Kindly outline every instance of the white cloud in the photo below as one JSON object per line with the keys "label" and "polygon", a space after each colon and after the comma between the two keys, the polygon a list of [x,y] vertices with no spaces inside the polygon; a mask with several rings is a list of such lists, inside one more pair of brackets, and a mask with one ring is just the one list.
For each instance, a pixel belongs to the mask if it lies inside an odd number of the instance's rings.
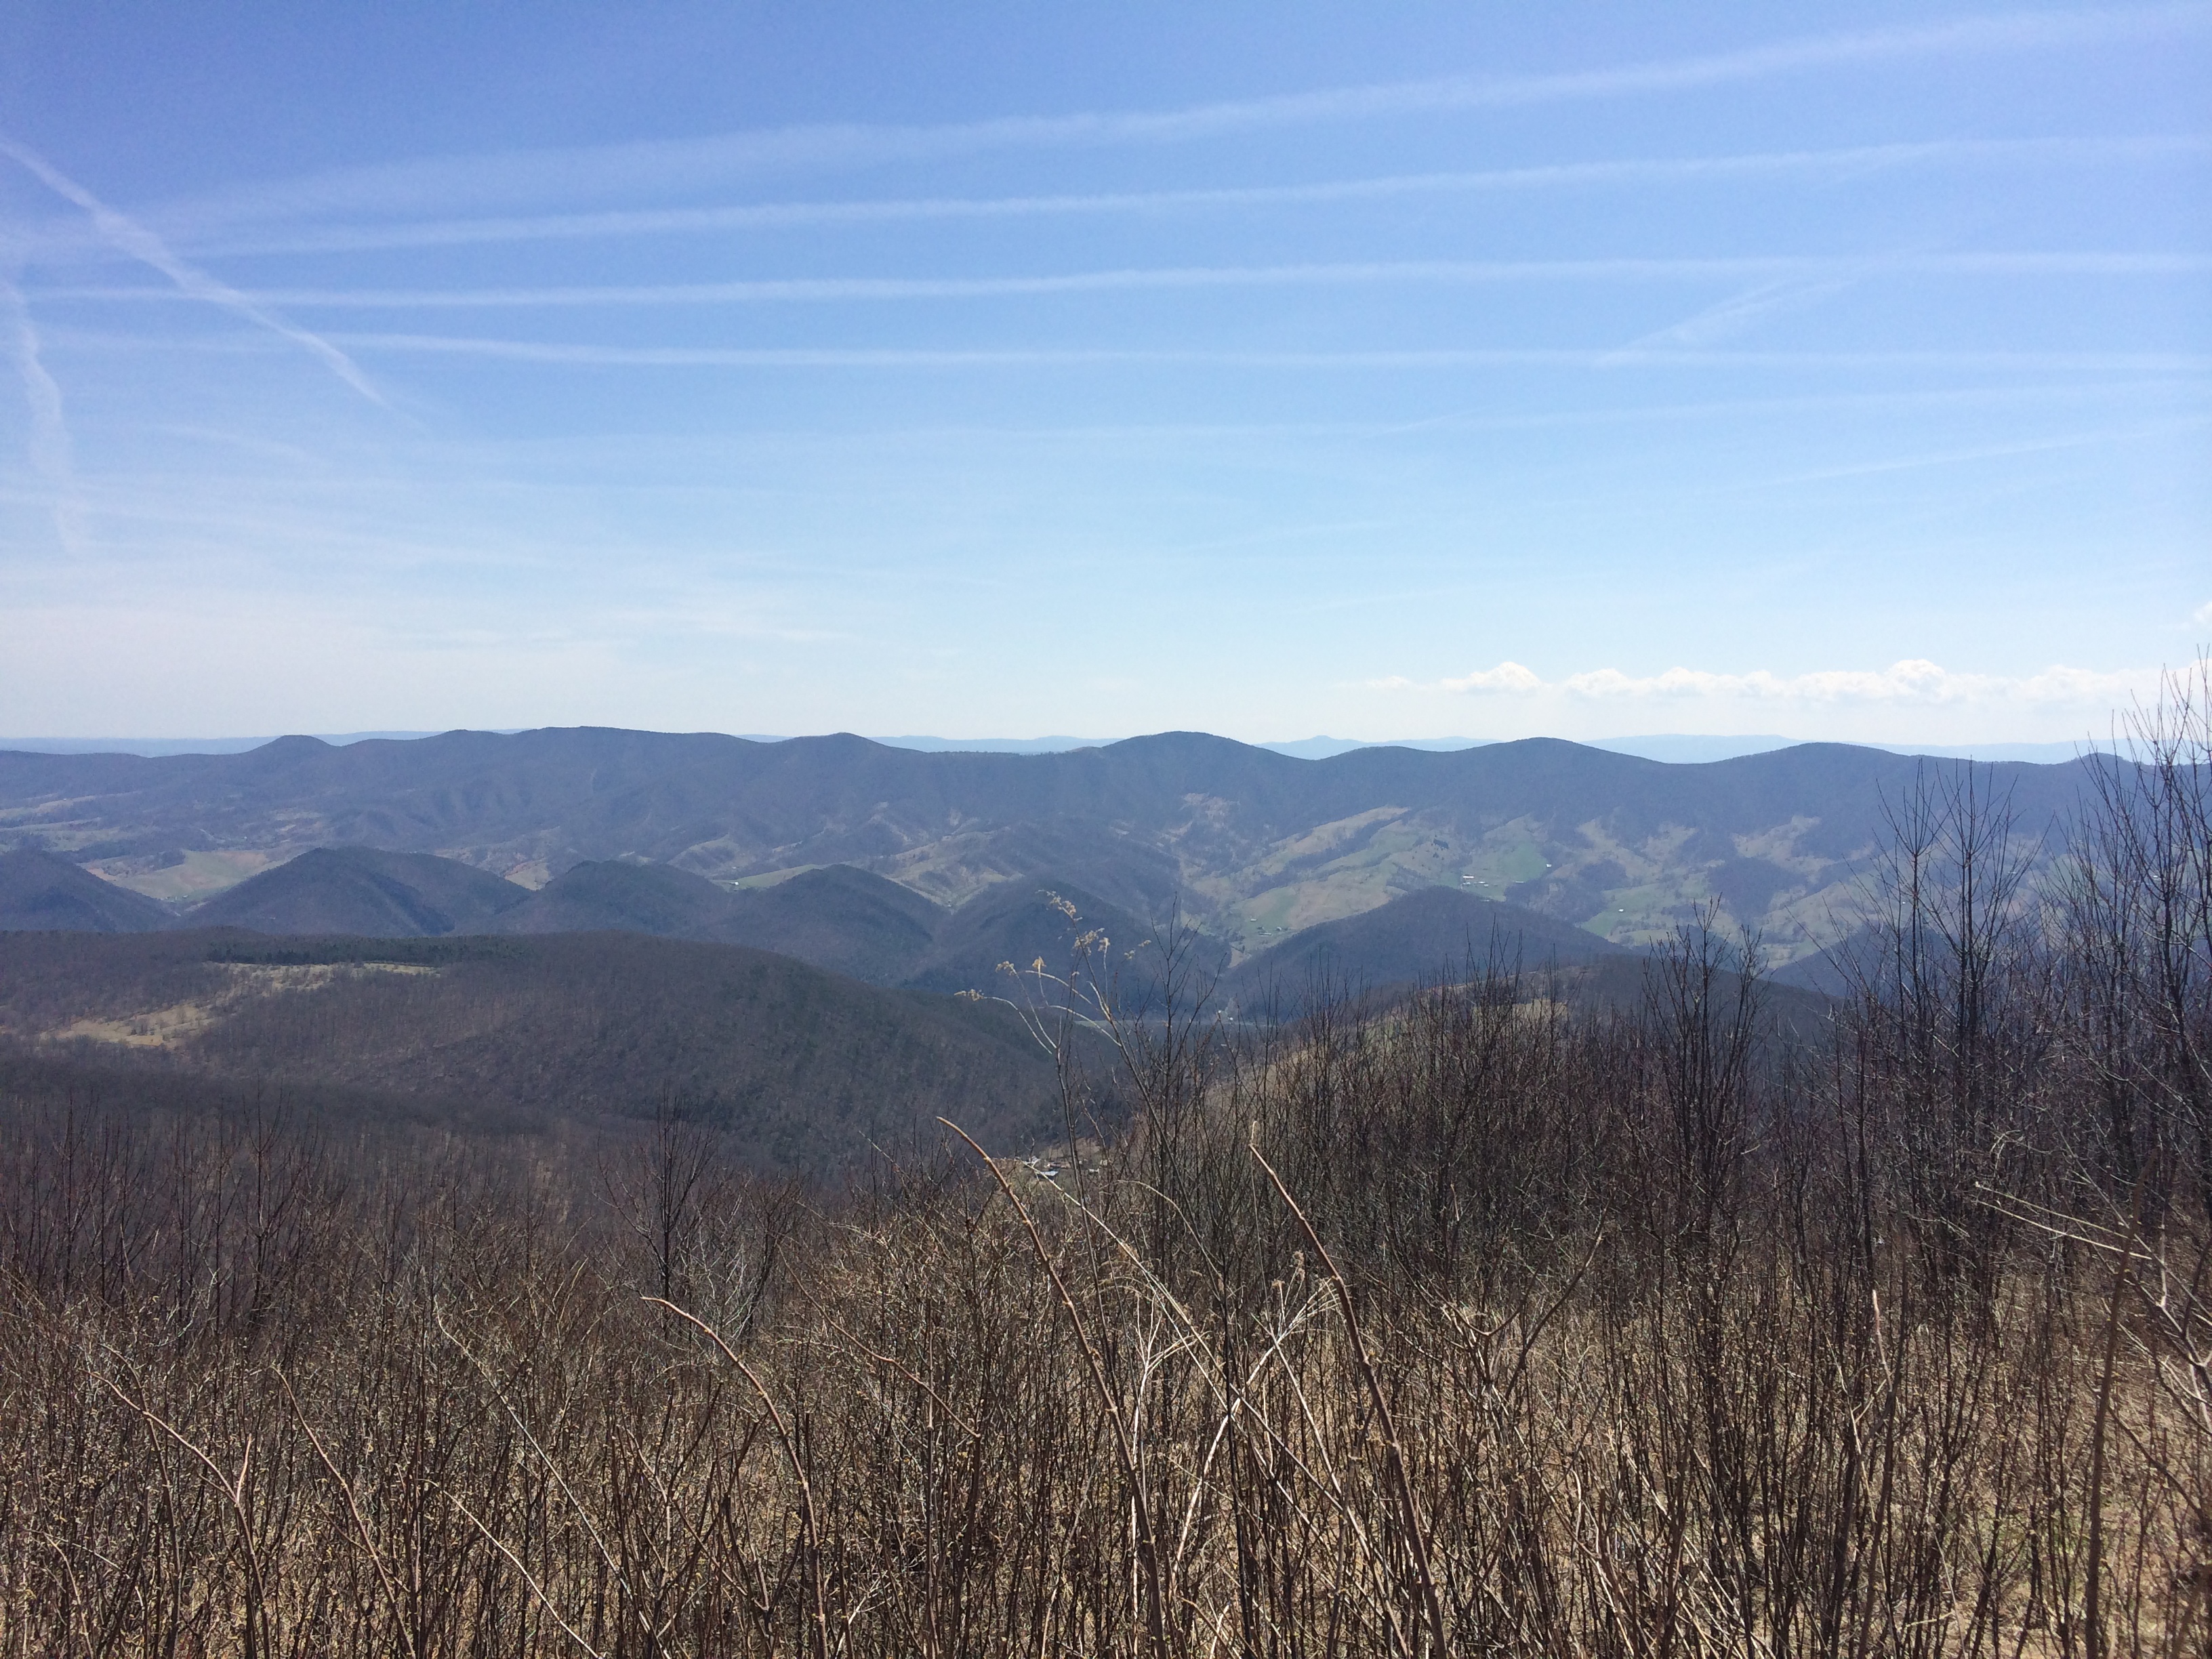
{"label": "white cloud", "polygon": [[2209,601],[2191,613],[2191,621],[2196,624],[2212,627],[2212,601]]}
{"label": "white cloud", "polygon": [[1546,683],[1527,666],[1508,660],[1490,670],[1474,672],[1462,679],[1443,681],[1443,689],[1457,691],[1478,693],[1528,694],[1543,690]]}
{"label": "white cloud", "polygon": [[1935,706],[1989,703],[2110,707],[2142,690],[2156,677],[2142,673],[2104,672],[2057,665],[2025,678],[1956,672],[1926,659],[1903,659],[1881,670],[1832,670],[1785,676],[1762,670],[1735,674],[1676,666],[1650,676],[1635,676],[1611,667],[1576,672],[1557,681],[1547,681],[1522,665],[1512,662],[1426,685],[1399,677],[1373,683],[1377,689],[1431,689],[1469,694],[1528,696],[1548,693],[1587,701],[1717,700],[1805,705]]}

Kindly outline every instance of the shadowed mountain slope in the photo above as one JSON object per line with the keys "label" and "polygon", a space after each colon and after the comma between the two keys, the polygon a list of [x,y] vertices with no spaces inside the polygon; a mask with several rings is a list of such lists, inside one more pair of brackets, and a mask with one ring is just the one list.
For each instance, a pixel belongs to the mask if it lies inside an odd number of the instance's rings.
{"label": "shadowed mountain slope", "polygon": [[533,896],[525,888],[459,861],[425,854],[388,853],[364,847],[318,848],[240,884],[194,908],[185,919],[191,927],[230,927],[276,934],[342,934],[390,938],[485,932],[499,917],[526,903]]}
{"label": "shadowed mountain slope", "polygon": [[1778,983],[1837,998],[1852,996],[1866,981],[1869,975],[1877,970],[1881,959],[1881,939],[1871,933],[1861,930],[1819,951],[1790,963],[1775,971],[1771,977]]}
{"label": "shadowed mountain slope", "polygon": [[[1632,1014],[1668,1004],[1665,964],[1648,955],[1615,952],[1601,955],[1583,966],[1561,970],[1559,993],[1570,1005],[1582,1008]],[[1831,1040],[1836,1000],[1818,989],[1762,974],[1754,989],[1765,1037],[1820,1047]],[[1723,970],[1716,976],[1715,989],[1719,1008],[1729,1011],[1742,989],[1739,975]]]}
{"label": "shadowed mountain slope", "polygon": [[[811,871],[764,890],[732,892],[702,878],[668,866],[603,861],[577,866],[496,921],[495,933],[535,934],[612,930],[738,944],[773,951],[875,984],[942,992],[1000,989],[999,963],[1012,960],[1026,965],[1039,957],[1064,971],[1076,927],[1035,879],[999,882],[952,912],[884,878],[844,866]],[[1136,944],[1138,925],[1127,914],[1079,889],[1060,884],[1088,927],[1102,926]]]}
{"label": "shadowed mountain slope", "polygon": [[1222,981],[1220,994],[1242,1005],[1255,1006],[1271,994],[1295,1001],[1316,987],[1376,988],[1455,977],[1469,968],[1478,973],[1492,965],[1536,974],[1549,965],[1579,966],[1603,956],[1631,954],[1588,933],[1518,905],[1477,898],[1446,889],[1432,888],[1410,893],[1357,916],[1316,926],[1245,960]]}
{"label": "shadowed mountain slope", "polygon": [[777,742],[581,728],[330,744],[289,738],[244,754],[174,756],[0,754],[0,841],[48,846],[122,880],[181,848],[269,852],[335,841],[444,854],[534,880],[585,861],[641,858],[724,880],[805,866],[853,863],[953,904],[1007,878],[1057,875],[1135,915],[1158,914],[1179,896],[1187,913],[1245,951],[1297,929],[1356,915],[1419,887],[1468,885],[1630,945],[1658,939],[1705,901],[1721,898],[1730,919],[1759,927],[1780,960],[1816,950],[1882,828],[1884,807],[1927,776],[1972,776],[1984,799],[2002,799],[2032,838],[2075,803],[2087,762],[2057,766],[1926,761],[1841,744],[1808,744],[1706,764],[1668,764],[1545,738],[1443,752],[1376,747],[1310,762],[1198,733],[1168,733],[1060,754],[915,752],[843,735]]}
{"label": "shadowed mountain slope", "polygon": [[171,912],[154,900],[104,880],[65,859],[32,847],[0,854],[0,930],[59,930],[96,933],[137,933],[160,928],[172,921]]}
{"label": "shadowed mountain slope", "polygon": [[[1001,963],[1012,963],[1018,973],[1028,974],[1040,960],[1048,974],[1066,976],[1073,964],[1077,938],[1093,931],[1103,936],[1098,948],[1119,960],[1149,939],[1151,931],[1129,913],[1071,884],[1054,879],[1005,881],[966,902],[940,924],[927,955],[905,981],[915,988],[945,992],[975,990],[988,995],[1018,995]],[[1092,972],[1107,970],[1103,955],[1093,964]]]}
{"label": "shadowed mountain slope", "polygon": [[621,860],[598,860],[575,865],[497,920],[487,932],[536,934],[616,930],[667,937],[709,938],[733,907],[733,895],[706,878],[669,866]]}
{"label": "shadowed mountain slope", "polygon": [[[1074,908],[1083,930],[1101,929],[1127,949],[1139,944],[1146,932],[1136,918],[1079,887],[1051,878],[1001,881],[952,911],[885,878],[843,866],[811,870],[765,888],[736,891],[678,867],[627,860],[594,860],[574,866],[534,893],[454,860],[353,848],[315,849],[228,890],[191,912],[184,925],[228,927],[278,936],[344,934],[384,939],[623,933],[750,946],[780,953],[873,985],[946,991],[1005,989],[999,963],[1044,959],[1055,972],[1065,972],[1079,925],[1052,897]],[[75,888],[95,889],[129,907],[145,906],[158,924],[176,925],[162,908],[43,852],[4,855]]]}
{"label": "shadowed mountain slope", "polygon": [[770,886],[739,892],[714,935],[728,942],[774,951],[870,983],[892,986],[906,982],[919,969],[949,915],[942,907],[897,883],[850,866],[837,865],[809,871]]}
{"label": "shadowed mountain slope", "polygon": [[871,1142],[896,1148],[918,1133],[933,1146],[940,1113],[997,1148],[1020,1149],[1049,1133],[1056,1099],[1052,1070],[1012,1012],[994,1005],[866,987],[782,957],[741,947],[622,933],[412,940],[275,938],[193,930],[129,937],[19,933],[0,938],[0,1043],[52,1063],[182,1072],[281,1091],[340,1091],[349,1108],[435,1121],[503,1114],[525,1122],[651,1116],[663,1107],[730,1129],[748,1158],[765,1168],[827,1170],[866,1158]]}

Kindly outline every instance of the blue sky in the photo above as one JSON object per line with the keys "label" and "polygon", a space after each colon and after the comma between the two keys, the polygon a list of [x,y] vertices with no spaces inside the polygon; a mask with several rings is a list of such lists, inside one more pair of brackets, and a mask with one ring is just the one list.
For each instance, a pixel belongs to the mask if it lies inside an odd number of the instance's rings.
{"label": "blue sky", "polygon": [[1111,734],[1191,726],[1249,738],[1712,732],[1934,743],[2077,738],[2212,635],[2212,7],[1006,5],[173,7],[4,3],[0,21],[0,732],[63,736],[602,723],[680,729]]}

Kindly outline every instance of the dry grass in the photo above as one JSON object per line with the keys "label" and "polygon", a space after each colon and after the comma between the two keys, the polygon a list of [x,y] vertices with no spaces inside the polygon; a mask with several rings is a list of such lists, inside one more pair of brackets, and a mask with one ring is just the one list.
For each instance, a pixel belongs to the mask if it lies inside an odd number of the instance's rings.
{"label": "dry grass", "polygon": [[209,964],[226,981],[215,997],[107,1018],[82,1018],[27,1036],[62,1042],[81,1040],[137,1048],[171,1048],[209,1030],[249,999],[313,990],[338,980],[371,975],[428,975],[438,971],[432,966],[417,963],[365,962],[333,964],[267,964],[220,963]]}
{"label": "dry grass", "polygon": [[[312,1146],[273,1124],[12,1115],[0,1344],[0,1653],[2201,1653],[2206,1640],[2206,1401],[2143,1295],[2140,1273],[2037,1211],[1955,1259],[1887,1203],[1871,1257],[1850,1248],[1852,1170],[1825,1133],[1778,1147],[1784,1116],[1809,1126],[1831,1099],[1770,1098],[1745,1176],[1715,1225],[1687,1230],[1647,1032],[1581,1030],[1477,987],[1386,1023],[1334,1013],[1267,1054],[1218,1053],[1185,1120],[1141,1129],[1058,1181],[939,1168],[808,1206],[714,1164],[712,1139],[675,1127],[626,1150],[514,1169],[460,1147],[416,1158]],[[1455,1107],[1468,1140],[1449,1166],[1434,1150]],[[2168,1263],[2203,1237],[2199,1217],[2160,1240]]]}

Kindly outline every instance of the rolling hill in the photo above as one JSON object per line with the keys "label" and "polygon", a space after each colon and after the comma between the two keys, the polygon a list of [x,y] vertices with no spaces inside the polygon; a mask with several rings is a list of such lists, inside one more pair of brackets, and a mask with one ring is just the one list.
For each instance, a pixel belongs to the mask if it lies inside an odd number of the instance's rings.
{"label": "rolling hill", "polygon": [[60,930],[94,933],[136,933],[157,929],[171,921],[171,912],[154,900],[95,876],[68,860],[32,846],[0,854],[0,931]]}
{"label": "rolling hill", "polygon": [[1130,914],[1068,882],[1048,880],[1007,880],[988,889],[946,916],[937,930],[929,951],[903,981],[918,988],[951,992],[971,988],[1000,994],[1010,988],[1002,963],[1023,973],[1041,961],[1048,973],[1064,975],[1069,970],[1078,935],[1095,932],[1100,936],[1092,972],[1108,969],[1107,956],[1121,962],[1150,939],[1152,930]]}
{"label": "rolling hill", "polygon": [[1311,927],[1243,961],[1221,983],[1220,994],[1249,1010],[1275,1000],[1291,1005],[1312,991],[1333,988],[1376,989],[1435,981],[1465,967],[1479,972],[1490,965],[1538,974],[1549,966],[1585,966],[1602,957],[1635,957],[1634,954],[1584,931],[1510,902],[1483,900],[1452,890],[1432,888],[1401,896],[1370,912]]}
{"label": "rolling hill", "polygon": [[487,931],[507,933],[546,934],[589,931],[625,931],[665,937],[711,938],[734,903],[733,896],[725,888],[697,874],[670,866],[625,860],[591,860],[572,866],[495,921]]}
{"label": "rolling hill", "polygon": [[[996,882],[954,910],[878,875],[842,865],[807,871],[770,886],[736,890],[672,866],[603,860],[576,865],[534,893],[459,861],[422,854],[390,854],[362,848],[316,849],[248,879],[194,908],[180,921],[153,905],[157,921],[185,927],[226,927],[276,935],[345,933],[360,937],[541,936],[615,932],[740,945],[775,952],[879,987],[951,992],[1003,989],[1000,963],[1042,961],[1064,972],[1078,932],[1097,930],[1127,951],[1143,943],[1151,930],[1136,917],[1073,884],[1051,878]],[[102,888],[131,904],[150,903],[47,854],[11,854],[58,868],[79,885]]]}
{"label": "rolling hill", "polygon": [[227,927],[278,934],[345,934],[372,937],[412,937],[489,931],[495,921],[534,897],[526,889],[459,861],[421,853],[390,853],[363,847],[318,848],[256,875],[195,907],[189,920],[193,927]]}
{"label": "rolling hill", "polygon": [[717,938],[781,953],[870,983],[890,986],[905,983],[921,968],[948,915],[943,907],[897,883],[851,866],[835,865],[803,872],[771,885],[742,891],[718,926]]}

